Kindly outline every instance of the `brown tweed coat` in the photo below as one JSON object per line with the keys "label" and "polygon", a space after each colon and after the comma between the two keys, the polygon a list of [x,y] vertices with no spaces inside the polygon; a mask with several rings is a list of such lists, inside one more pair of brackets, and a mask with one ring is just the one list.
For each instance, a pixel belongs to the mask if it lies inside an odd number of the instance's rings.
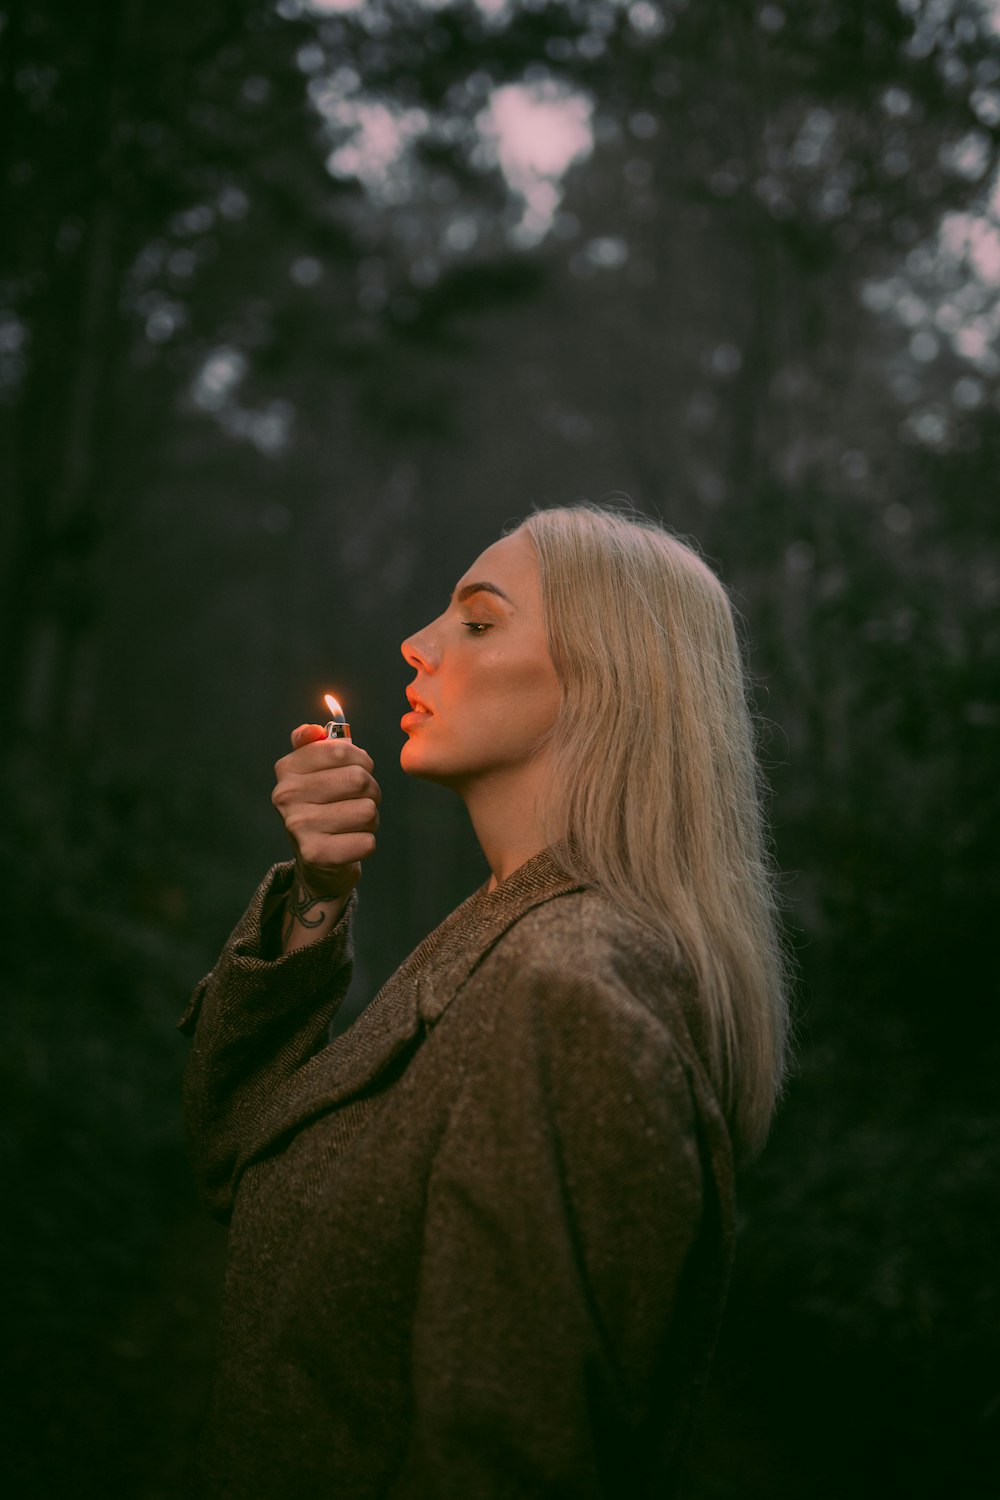
{"label": "brown tweed coat", "polygon": [[335,931],[314,946],[277,958],[276,925],[291,866],[272,870],[180,1024],[194,1036],[185,1082],[186,1117],[194,1166],[207,1203],[231,1224],[219,1370],[202,1452],[206,1489],[219,1500],[581,1500],[669,1496],[717,1333],[731,1256],[733,1211],[730,1140],[697,1047],[697,1010],[686,978],[596,891],[572,883],[543,852],[490,892],[479,890],[419,946],[347,1032],[328,1044],[327,1027],[348,986],[353,899]]}

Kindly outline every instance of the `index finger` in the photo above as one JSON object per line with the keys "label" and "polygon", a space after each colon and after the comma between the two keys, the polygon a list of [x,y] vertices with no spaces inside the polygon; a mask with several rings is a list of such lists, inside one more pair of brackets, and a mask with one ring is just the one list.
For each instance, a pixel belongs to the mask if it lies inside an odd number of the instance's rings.
{"label": "index finger", "polygon": [[[360,765],[371,774],[374,770],[374,762],[364,749],[351,740],[341,739],[327,739],[324,733],[317,737],[300,741],[297,748],[277,763],[276,768],[283,767],[298,774],[354,764]],[[319,726],[303,726],[307,728],[315,728]]]}
{"label": "index finger", "polygon": [[297,749],[306,744],[326,738],[326,731],[319,725],[306,723],[293,730],[290,737],[293,749]]}

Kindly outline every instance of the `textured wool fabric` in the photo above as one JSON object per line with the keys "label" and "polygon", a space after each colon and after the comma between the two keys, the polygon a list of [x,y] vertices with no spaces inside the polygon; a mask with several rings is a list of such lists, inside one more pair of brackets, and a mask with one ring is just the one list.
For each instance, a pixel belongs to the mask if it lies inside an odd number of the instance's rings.
{"label": "textured wool fabric", "polygon": [[595,890],[572,883],[546,851],[492,890],[476,892],[418,947],[346,1033],[328,1043],[327,1027],[349,984],[353,897],[336,929],[312,947],[269,958],[291,865],[272,869],[180,1024],[194,1038],[185,1080],[186,1119],[194,1168],[207,1204],[231,1225],[218,1374],[202,1447],[205,1490],[224,1500],[579,1500],[670,1496],[719,1327],[733,1243],[731,1142],[698,1048],[698,1009],[688,976]]}

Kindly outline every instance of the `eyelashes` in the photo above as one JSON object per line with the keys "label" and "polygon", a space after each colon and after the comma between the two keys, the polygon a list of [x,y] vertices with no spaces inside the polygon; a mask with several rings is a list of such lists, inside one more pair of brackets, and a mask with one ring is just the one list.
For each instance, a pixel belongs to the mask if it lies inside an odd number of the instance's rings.
{"label": "eyelashes", "polygon": [[492,628],[492,623],[471,621],[462,621],[463,626],[474,636],[479,636],[483,635]]}

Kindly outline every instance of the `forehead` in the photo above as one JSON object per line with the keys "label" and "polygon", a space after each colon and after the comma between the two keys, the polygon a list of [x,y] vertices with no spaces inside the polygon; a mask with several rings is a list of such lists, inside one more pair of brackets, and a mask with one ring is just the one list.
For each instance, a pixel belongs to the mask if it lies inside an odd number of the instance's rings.
{"label": "forehead", "polygon": [[487,547],[466,570],[459,582],[458,587],[472,581],[489,581],[501,587],[519,604],[537,596],[539,591],[538,569],[534,550],[528,538],[516,533],[501,539]]}

